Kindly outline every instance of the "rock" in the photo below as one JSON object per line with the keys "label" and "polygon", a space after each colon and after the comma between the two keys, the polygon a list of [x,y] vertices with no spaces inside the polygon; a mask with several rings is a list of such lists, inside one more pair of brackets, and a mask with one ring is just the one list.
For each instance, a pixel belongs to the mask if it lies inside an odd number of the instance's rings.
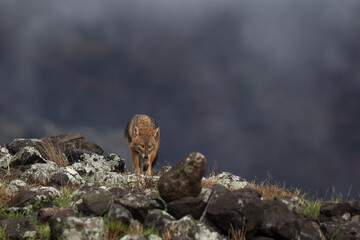
{"label": "rock", "polygon": [[117,198],[119,198],[127,194],[127,190],[126,192],[123,188],[119,187],[113,187],[115,188],[111,188],[109,191]]}
{"label": "rock", "polygon": [[2,146],[0,146],[0,168],[8,169],[7,168],[9,167],[10,163],[12,163],[14,160],[13,156],[11,155],[6,147]]}
{"label": "rock", "polygon": [[28,207],[32,209],[40,209],[44,207],[53,207],[54,203],[52,198],[48,195],[39,193],[34,191],[26,190],[22,190],[24,191],[19,191],[14,197],[13,196],[9,202],[9,206],[12,207]]}
{"label": "rock", "polygon": [[152,172],[152,176],[157,176],[159,177],[163,175],[163,174],[171,169],[171,166],[165,166],[163,167],[159,170],[155,170]]}
{"label": "rock", "polygon": [[103,183],[108,186],[121,186],[125,190],[130,191],[134,189],[144,189],[155,188],[158,182],[159,178],[159,177],[154,176],[150,176],[139,174],[120,174],[113,172],[109,172],[104,174]]}
{"label": "rock", "polygon": [[279,200],[280,200],[287,205],[289,210],[293,212],[299,212],[306,204],[304,200],[298,197],[280,197]]}
{"label": "rock", "polygon": [[320,208],[320,213],[327,217],[340,217],[347,213],[350,213],[352,216],[356,210],[351,207],[349,203],[324,203]]}
{"label": "rock", "polygon": [[75,217],[67,217],[63,218],[56,218],[52,224],[50,224],[51,239],[61,239],[88,240],[92,240],[105,239],[105,235],[103,219],[99,217],[79,218]]}
{"label": "rock", "polygon": [[77,213],[71,208],[59,207],[61,208],[43,208],[39,210],[37,217],[38,220],[42,222],[50,222],[57,218],[63,218],[77,215]]}
{"label": "rock", "polygon": [[17,216],[19,217],[7,218],[8,219],[2,221],[2,225],[5,230],[5,234],[7,239],[22,239],[35,238],[37,234],[34,224],[30,222],[30,220],[22,216]]}
{"label": "rock", "polygon": [[57,166],[54,162],[44,160],[46,164],[42,163],[38,163],[32,164],[30,168],[23,173],[21,174],[20,179],[21,179],[28,183],[33,183],[37,184],[46,185],[50,182],[51,176],[54,172],[58,171],[58,167]]}
{"label": "rock", "polygon": [[129,193],[122,197],[114,200],[115,203],[120,204],[127,208],[131,213],[134,218],[135,219],[141,221],[139,222],[143,222],[147,215],[149,210],[154,209],[164,209],[164,206],[162,202],[158,199],[157,198],[156,194],[143,190],[137,190],[137,191]]}
{"label": "rock", "polygon": [[277,239],[300,239],[300,228],[296,218],[295,214],[288,209],[287,205],[283,203],[280,199],[274,198],[273,200],[269,199],[264,201],[264,219],[261,230],[263,232],[268,236],[273,237]]}
{"label": "rock", "polygon": [[18,151],[14,157],[14,161],[13,161],[10,163],[10,167],[16,167],[20,165],[30,165],[36,163],[47,163],[47,162],[42,156],[38,150],[34,147],[27,146]]}
{"label": "rock", "polygon": [[243,188],[249,185],[249,183],[244,179],[229,172],[222,172],[216,176],[217,182],[217,184],[220,184],[228,188],[229,189],[235,190]]}
{"label": "rock", "polygon": [[315,218],[308,216],[300,216],[297,221],[298,221],[300,229],[300,236],[301,240],[314,240],[312,239],[321,240],[326,240],[326,239],[323,233],[322,233],[319,221]]}
{"label": "rock", "polygon": [[148,240],[148,239],[145,235],[140,233],[135,233],[137,234],[129,234],[119,239],[122,240]]}
{"label": "rock", "polygon": [[120,161],[112,160],[108,160],[103,156],[93,153],[83,153],[80,157],[80,161],[75,163],[71,165],[72,168],[78,172],[81,176],[85,176],[92,177],[94,182],[102,182],[109,172],[114,172],[118,170],[121,170],[119,166],[123,163]]}
{"label": "rock", "polygon": [[126,208],[119,204],[116,204],[112,203],[109,208],[108,215],[110,221],[113,221],[120,222],[126,225],[129,225],[132,218],[132,216],[131,214]]}
{"label": "rock", "polygon": [[326,239],[346,240],[350,239],[354,239],[355,240],[360,239],[360,223],[358,222],[344,221],[330,221],[322,223],[322,228],[325,234]]}
{"label": "rock", "polygon": [[205,157],[201,153],[193,152],[178,162],[168,171],[163,174],[160,178],[158,184],[158,188],[160,195],[166,202],[170,202],[185,197],[197,197],[201,190],[201,181],[205,171]]}
{"label": "rock", "polygon": [[227,238],[222,237],[219,233],[210,231],[204,224],[199,222],[197,224],[191,216],[186,216],[177,221],[173,221],[166,225],[165,227],[166,231],[171,235],[169,236],[176,236],[187,237],[191,239],[198,240],[206,239],[209,240],[224,240]]}
{"label": "rock", "polygon": [[96,193],[91,193],[83,196],[82,201],[78,206],[78,211],[88,216],[102,216],[106,213],[108,212],[110,205],[113,201],[113,196],[109,193],[100,193],[102,194]]}
{"label": "rock", "polygon": [[124,173],[125,171],[126,166],[125,159],[120,157],[120,156],[114,153],[111,153],[105,157],[105,160],[110,163],[110,165],[114,166],[114,172]]}
{"label": "rock", "polygon": [[22,181],[23,180],[15,179],[17,180],[12,180],[7,186],[7,192],[10,193],[15,193],[21,190],[24,190],[27,186],[26,182]]}
{"label": "rock", "polygon": [[31,191],[33,191],[43,195],[45,195],[51,198],[52,199],[54,199],[61,196],[60,191],[53,187],[38,186],[28,189]]}
{"label": "rock", "polygon": [[37,139],[14,139],[14,140],[6,145],[6,146],[10,153],[14,155],[22,149],[26,147],[36,147],[39,142],[40,144],[41,140]]}
{"label": "rock", "polygon": [[191,215],[194,219],[200,219],[206,206],[206,202],[205,202],[198,198],[190,197],[186,197],[179,199],[168,203],[167,206],[168,212],[177,219],[179,219],[187,215]]}
{"label": "rock", "polygon": [[166,212],[162,210],[158,209],[154,209],[149,211],[144,221],[144,228],[149,228],[153,227],[154,229],[154,231],[161,231],[168,225],[173,221],[175,221],[175,218]]}
{"label": "rock", "polygon": [[81,149],[89,151],[98,154],[103,154],[103,149],[96,144],[84,138],[79,134],[76,134],[69,133],[65,134],[61,135],[42,139],[44,141],[50,141],[56,146],[64,151],[67,149]]}
{"label": "rock", "polygon": [[71,186],[83,184],[85,182],[78,172],[74,170],[71,166],[67,166],[69,167],[60,168],[60,170],[51,176],[50,183],[57,186]]}
{"label": "rock", "polygon": [[258,232],[264,219],[264,214],[262,206],[262,202],[258,196],[249,192],[240,192],[236,194],[232,192],[222,185],[217,184],[213,186],[213,192],[209,204],[206,215],[218,228],[222,230],[224,234],[227,234],[232,225],[233,229],[242,229],[244,226],[247,230],[247,238],[250,238]]}
{"label": "rock", "polygon": [[64,153],[67,158],[69,165],[71,165],[77,162],[81,162],[83,160],[82,158],[83,153],[92,154],[92,152],[86,150],[80,149],[76,149],[70,148],[65,150]]}

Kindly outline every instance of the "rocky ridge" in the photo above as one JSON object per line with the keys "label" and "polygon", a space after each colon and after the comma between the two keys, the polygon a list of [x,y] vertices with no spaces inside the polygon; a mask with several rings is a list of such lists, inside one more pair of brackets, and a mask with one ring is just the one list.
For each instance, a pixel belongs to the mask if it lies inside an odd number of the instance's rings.
{"label": "rocky ridge", "polygon": [[[253,184],[231,173],[223,172],[215,176],[204,178],[206,159],[201,153],[190,153],[172,167],[165,167],[149,176],[133,174],[126,171],[125,160],[116,154],[103,155],[103,150],[97,145],[76,134],[65,134],[49,138],[37,139],[16,139],[4,146],[0,146],[0,208],[0,239],[174,239],[252,239],[257,240],[290,239],[310,240],[315,239],[360,239],[360,207],[358,201],[340,202],[328,202],[315,206],[301,198],[293,196],[284,197],[278,196],[264,197],[262,191],[257,190]],[[319,208],[320,217],[308,212],[313,208]]]}

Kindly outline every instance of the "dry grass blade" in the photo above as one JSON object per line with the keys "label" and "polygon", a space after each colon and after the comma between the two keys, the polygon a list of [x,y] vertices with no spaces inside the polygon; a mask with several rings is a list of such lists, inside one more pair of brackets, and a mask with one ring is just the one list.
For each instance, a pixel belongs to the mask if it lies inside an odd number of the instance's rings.
{"label": "dry grass blade", "polygon": [[42,140],[42,141],[37,147],[43,157],[48,160],[55,162],[59,167],[65,167],[69,164],[68,163],[66,156],[64,154],[64,149],[61,149],[56,145],[49,139],[46,138]]}
{"label": "dry grass blade", "polygon": [[299,189],[295,189],[289,190],[285,188],[285,184],[281,185],[277,183],[272,183],[271,184],[269,180],[265,180],[259,183],[256,183],[256,181],[253,181],[252,184],[255,189],[262,192],[262,196],[263,198],[276,197],[298,197],[301,195],[301,191]]}
{"label": "dry grass blade", "polygon": [[2,205],[6,205],[10,200],[13,196],[14,194],[8,192],[7,188],[7,184],[9,181],[10,180],[6,177],[2,176],[0,179],[0,204]]}
{"label": "dry grass blade", "polygon": [[[230,224],[230,228],[228,234],[228,239],[237,240],[246,240],[246,231],[247,231],[245,227],[245,224],[243,225],[241,229],[235,229],[232,224]],[[245,223],[245,218],[244,221]]]}

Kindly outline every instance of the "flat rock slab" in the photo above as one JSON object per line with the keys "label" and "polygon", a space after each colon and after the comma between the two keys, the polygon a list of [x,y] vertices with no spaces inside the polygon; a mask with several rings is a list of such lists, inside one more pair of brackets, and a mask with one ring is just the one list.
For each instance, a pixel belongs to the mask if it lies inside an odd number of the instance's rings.
{"label": "flat rock slab", "polygon": [[184,158],[178,162],[168,171],[163,174],[160,178],[158,184],[158,188],[160,196],[167,202],[169,202],[186,197],[197,197],[201,191],[202,186],[201,181],[205,171],[205,165],[206,161],[204,156],[200,153],[196,152],[192,152]]}

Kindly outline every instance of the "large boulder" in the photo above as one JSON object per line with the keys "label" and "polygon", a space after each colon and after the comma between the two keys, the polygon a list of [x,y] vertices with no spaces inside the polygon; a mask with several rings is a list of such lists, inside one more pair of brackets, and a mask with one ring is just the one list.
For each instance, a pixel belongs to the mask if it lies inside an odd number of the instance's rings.
{"label": "large boulder", "polygon": [[194,219],[198,220],[201,217],[206,206],[206,202],[203,201],[199,198],[189,197],[185,197],[180,199],[179,199],[168,203],[167,206],[168,212],[177,219],[179,219],[187,215],[191,215]]}
{"label": "large boulder", "polygon": [[13,157],[9,152],[9,151],[6,147],[2,146],[0,146],[0,168],[9,168],[10,163],[15,160],[14,159]]}
{"label": "large boulder", "polygon": [[158,184],[158,188],[160,196],[167,202],[169,202],[186,197],[197,197],[201,191],[201,181],[205,171],[205,157],[201,153],[193,152],[178,162],[168,171],[163,174],[160,178]]}
{"label": "large boulder", "polygon": [[206,215],[212,223],[226,235],[232,227],[236,230],[245,228],[247,231],[247,237],[252,237],[259,231],[264,219],[264,213],[261,199],[255,194],[248,191],[234,193],[222,185],[213,185],[213,191],[209,204]]}
{"label": "large boulder", "polygon": [[113,195],[110,193],[91,193],[83,196],[82,201],[78,206],[78,211],[85,214],[86,215],[103,216],[104,214],[108,212],[110,206],[113,201]]}
{"label": "large boulder", "polygon": [[264,220],[261,231],[265,233],[269,236],[273,237],[277,239],[300,239],[300,227],[296,217],[294,213],[289,210],[286,204],[282,202],[278,197],[273,199],[269,199],[264,201]]}

